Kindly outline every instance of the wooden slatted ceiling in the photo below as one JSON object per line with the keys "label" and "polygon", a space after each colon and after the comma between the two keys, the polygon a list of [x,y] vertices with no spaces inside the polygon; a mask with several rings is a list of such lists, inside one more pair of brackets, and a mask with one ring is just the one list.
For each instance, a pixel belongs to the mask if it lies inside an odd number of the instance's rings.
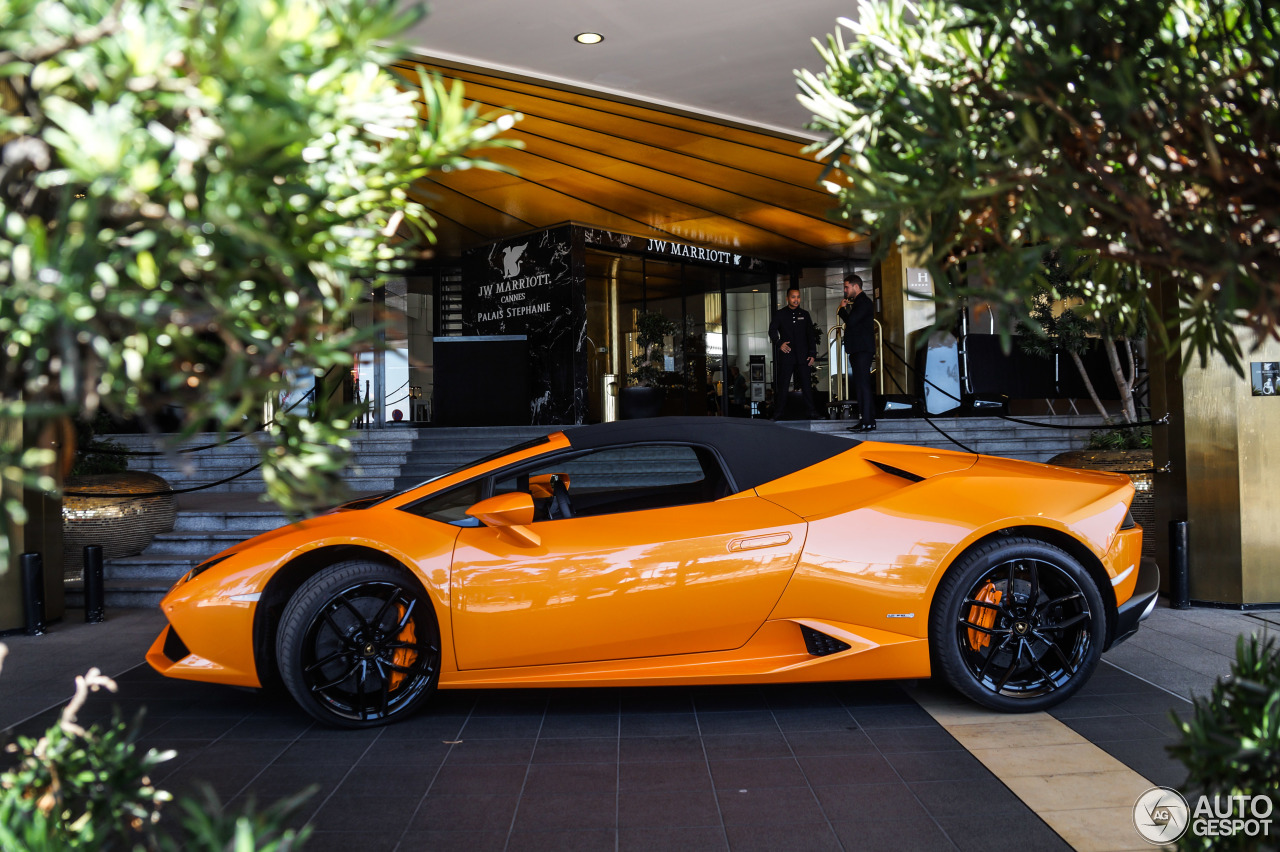
{"label": "wooden slatted ceiling", "polygon": [[509,235],[570,220],[615,231],[714,246],[783,261],[815,263],[866,255],[866,242],[829,218],[834,201],[818,184],[822,167],[802,152],[805,142],[653,107],[476,71],[435,65],[425,62],[404,62],[395,69],[414,82],[419,68],[463,83],[467,97],[488,112],[519,112],[525,117],[505,136],[521,141],[522,149],[498,149],[485,156],[515,171],[511,174],[476,169],[437,174],[415,187],[414,197],[428,207],[438,219],[439,252],[444,256]]}

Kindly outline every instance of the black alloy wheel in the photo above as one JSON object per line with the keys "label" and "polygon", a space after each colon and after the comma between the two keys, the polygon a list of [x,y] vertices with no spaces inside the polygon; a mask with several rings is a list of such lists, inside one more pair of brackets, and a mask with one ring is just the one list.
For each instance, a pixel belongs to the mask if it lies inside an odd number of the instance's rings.
{"label": "black alloy wheel", "polygon": [[376,726],[403,718],[431,692],[439,678],[440,642],[438,625],[429,596],[405,570],[370,562],[343,562],[319,572],[298,589],[283,613],[277,640],[278,665],[287,689],[303,709],[318,720],[338,727],[359,728]]}
{"label": "black alloy wheel", "polygon": [[960,692],[989,708],[1008,711],[1036,711],[1056,705],[1077,691],[1096,668],[1106,636],[1106,607],[1095,580],[1075,558],[1057,547],[1029,538],[1002,538],[975,549],[950,570],[938,588],[930,624],[932,651],[943,676]]}

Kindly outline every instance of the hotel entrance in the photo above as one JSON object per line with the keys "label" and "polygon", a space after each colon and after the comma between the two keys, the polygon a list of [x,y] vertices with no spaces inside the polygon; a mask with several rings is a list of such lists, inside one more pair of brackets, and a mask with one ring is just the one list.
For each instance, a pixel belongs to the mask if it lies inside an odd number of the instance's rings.
{"label": "hotel entrance", "polygon": [[[355,356],[346,394],[367,411],[362,426],[482,425],[484,421],[449,417],[449,386],[483,397],[515,393],[521,398],[505,425],[594,423],[617,417],[618,394],[634,381],[638,321],[644,313],[660,314],[676,329],[662,342],[662,415],[768,417],[774,412],[774,363],[768,332],[772,312],[784,302],[787,287],[796,285],[819,333],[813,388],[818,409],[831,397],[832,333],[845,267],[792,268],[729,252],[566,225],[514,237],[472,251],[460,267],[444,264],[390,281],[358,315],[357,326],[386,342],[385,352],[367,343]],[[437,357],[452,341],[524,346],[524,357],[499,357],[497,369],[480,369],[485,360],[463,359],[461,368],[438,365]]]}
{"label": "hotel entrance", "polygon": [[586,249],[588,388],[587,422],[599,422],[607,418],[609,395],[628,385],[640,348],[636,342],[637,319],[645,312],[658,313],[673,323],[677,331],[664,342],[662,353],[666,394],[663,415],[749,415],[749,388],[734,390],[735,376],[741,375],[746,386],[750,354],[768,354],[768,308],[776,288],[776,272],[726,269],[692,260],[658,259],[639,254],[590,248]]}

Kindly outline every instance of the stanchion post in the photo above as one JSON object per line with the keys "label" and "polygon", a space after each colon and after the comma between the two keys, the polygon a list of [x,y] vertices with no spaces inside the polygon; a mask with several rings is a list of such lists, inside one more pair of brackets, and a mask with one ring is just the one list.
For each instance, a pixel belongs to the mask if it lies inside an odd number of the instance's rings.
{"label": "stanchion post", "polygon": [[1186,520],[1173,520],[1169,524],[1170,562],[1171,562],[1169,584],[1171,608],[1179,609],[1190,609],[1189,594],[1189,526]]}
{"label": "stanchion post", "polygon": [[84,548],[84,615],[86,623],[103,623],[105,605],[103,548],[98,545],[89,545]]}
{"label": "stanchion post", "polygon": [[23,594],[26,634],[32,636],[44,635],[44,583],[42,554],[34,552],[21,554],[20,560]]}

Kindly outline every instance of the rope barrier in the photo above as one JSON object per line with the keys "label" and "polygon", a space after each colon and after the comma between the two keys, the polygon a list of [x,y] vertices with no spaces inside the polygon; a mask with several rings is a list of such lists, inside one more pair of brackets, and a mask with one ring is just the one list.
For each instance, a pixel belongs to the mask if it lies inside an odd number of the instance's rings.
{"label": "rope barrier", "polygon": [[134,498],[173,495],[197,492],[233,481],[254,471],[261,467],[262,463],[258,462],[250,467],[230,476],[217,481],[187,488],[177,489],[167,489],[148,492],[116,492],[94,491],[64,491],[63,496],[124,498],[129,496]]}
{"label": "rope barrier", "polygon": [[[953,444],[959,447],[966,452],[978,455],[977,451],[964,444],[949,434],[935,423],[926,415],[922,415],[922,419],[936,431]],[[906,393],[894,375],[888,374],[891,380],[899,391],[904,394]],[[893,351],[890,347],[889,351]]]}
{"label": "rope barrier", "polygon": [[[193,447],[183,448],[171,451],[116,450],[109,448],[98,448],[91,444],[81,451],[88,454],[142,457],[156,457],[174,454],[188,454],[229,445],[267,428],[275,423],[275,417],[247,432],[242,432],[224,441]],[[311,389],[282,412],[287,413],[314,396],[315,390]],[[334,368],[332,366],[321,378],[321,382],[328,378]]]}

